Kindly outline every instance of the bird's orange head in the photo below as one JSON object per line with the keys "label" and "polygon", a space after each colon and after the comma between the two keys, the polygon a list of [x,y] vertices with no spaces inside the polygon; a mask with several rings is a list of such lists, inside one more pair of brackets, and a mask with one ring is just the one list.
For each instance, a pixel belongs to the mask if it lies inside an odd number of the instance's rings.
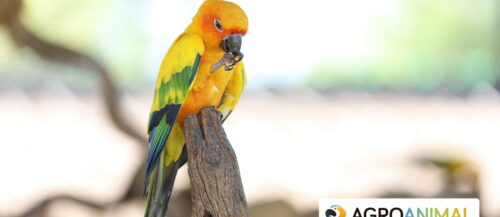
{"label": "bird's orange head", "polygon": [[227,52],[239,52],[241,45],[241,37],[246,34],[248,27],[248,19],[244,11],[236,4],[228,1],[220,0],[206,0],[200,7],[191,24],[186,31],[198,33],[204,40],[206,49],[221,49]]}

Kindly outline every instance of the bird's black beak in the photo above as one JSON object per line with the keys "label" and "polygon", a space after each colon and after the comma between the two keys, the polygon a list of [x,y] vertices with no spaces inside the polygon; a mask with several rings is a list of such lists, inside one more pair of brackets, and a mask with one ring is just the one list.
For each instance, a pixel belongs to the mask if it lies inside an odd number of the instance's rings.
{"label": "bird's black beak", "polygon": [[211,72],[215,72],[217,70],[221,67],[224,66],[225,71],[229,71],[232,70],[235,65],[243,59],[243,53],[240,51],[242,43],[242,35],[240,34],[231,34],[223,39],[220,43],[220,46],[225,52],[224,56],[216,63],[212,66]]}
{"label": "bird's black beak", "polygon": [[238,34],[231,34],[223,39],[220,44],[221,48],[227,53],[231,53],[236,54],[234,53],[239,53],[241,48],[242,42],[242,35]]}
{"label": "bird's black beak", "polygon": [[228,54],[232,54],[232,55],[234,59],[234,64],[235,64],[243,59],[243,53],[240,51],[242,43],[242,35],[240,34],[231,34],[222,40],[220,44],[221,48]]}

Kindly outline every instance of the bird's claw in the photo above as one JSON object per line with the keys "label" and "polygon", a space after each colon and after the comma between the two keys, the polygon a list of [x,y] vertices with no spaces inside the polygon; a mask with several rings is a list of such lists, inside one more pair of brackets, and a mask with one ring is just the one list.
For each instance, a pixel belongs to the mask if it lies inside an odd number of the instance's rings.
{"label": "bird's claw", "polygon": [[243,53],[239,52],[235,52],[237,53],[232,53],[233,56],[231,60],[232,60],[230,64],[233,66],[235,65],[242,60],[244,56]]}
{"label": "bird's claw", "polygon": [[223,57],[217,63],[213,65],[211,72],[215,72],[217,70],[222,66],[224,66],[224,70],[227,71],[234,69],[234,66],[242,60],[244,56],[241,52],[227,52],[229,53],[225,53]]}
{"label": "bird's claw", "polygon": [[234,66],[242,60],[244,56],[241,52],[237,52],[236,54],[234,53],[227,53],[228,55],[229,60],[225,65],[225,70],[228,71],[234,69]]}
{"label": "bird's claw", "polygon": [[223,113],[221,111],[217,110],[215,110],[219,119],[222,120],[223,118]]}
{"label": "bird's claw", "polygon": [[205,108],[208,108],[214,112],[215,112],[218,118],[221,119],[223,118],[223,113],[219,110],[213,105],[211,105]]}

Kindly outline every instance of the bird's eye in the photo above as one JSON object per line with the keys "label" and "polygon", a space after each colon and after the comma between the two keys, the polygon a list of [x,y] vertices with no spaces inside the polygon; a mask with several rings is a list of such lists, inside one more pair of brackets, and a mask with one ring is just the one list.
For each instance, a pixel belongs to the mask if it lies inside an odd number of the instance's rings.
{"label": "bird's eye", "polygon": [[220,32],[224,31],[223,30],[223,29],[222,25],[218,19],[214,19],[214,25],[216,29]]}

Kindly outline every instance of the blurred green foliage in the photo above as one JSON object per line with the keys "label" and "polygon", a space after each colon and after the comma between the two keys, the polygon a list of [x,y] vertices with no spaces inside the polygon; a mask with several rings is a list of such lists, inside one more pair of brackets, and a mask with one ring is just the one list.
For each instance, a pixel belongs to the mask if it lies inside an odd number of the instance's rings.
{"label": "blurred green foliage", "polygon": [[309,78],[307,82],[310,86],[322,89],[335,88],[355,88],[372,90],[383,89],[431,91],[442,87],[456,92],[460,92],[468,88],[480,88],[488,84],[492,84],[499,78],[499,52],[496,45],[498,38],[498,10],[495,0],[463,1],[451,0],[407,0],[400,18],[396,20],[383,19],[373,21],[373,34],[380,36],[374,41],[378,48],[370,56],[369,60],[352,63],[343,63],[327,60],[318,65],[315,71]]}

